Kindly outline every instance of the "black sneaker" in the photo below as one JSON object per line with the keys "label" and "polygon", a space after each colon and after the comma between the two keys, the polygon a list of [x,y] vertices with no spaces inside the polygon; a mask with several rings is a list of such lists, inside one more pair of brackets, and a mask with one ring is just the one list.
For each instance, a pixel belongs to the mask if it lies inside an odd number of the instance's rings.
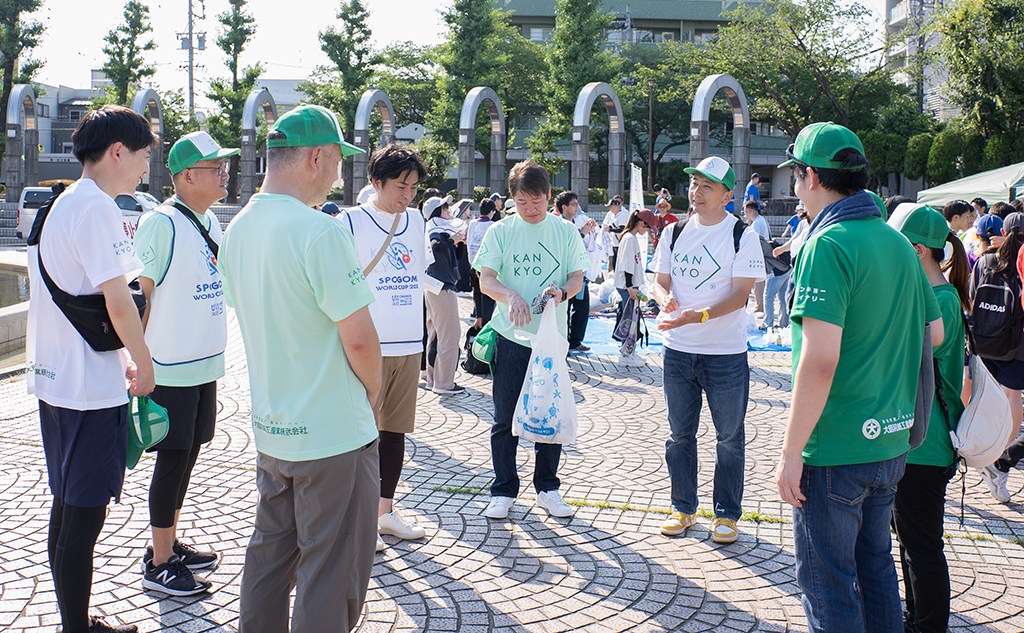
{"label": "black sneaker", "polygon": [[586,352],[590,351],[591,347],[581,343],[577,345],[569,348],[569,352]]}
{"label": "black sneaker", "polygon": [[213,583],[200,576],[196,575],[186,566],[180,560],[177,556],[173,556],[164,564],[154,567],[151,562],[147,563],[142,583],[144,588],[161,592],[175,596],[189,596],[208,591]]}
{"label": "black sneaker", "polygon": [[[200,551],[189,545],[184,544],[176,540],[172,548],[173,553],[190,569],[195,570],[208,568],[216,564],[219,559],[219,554],[212,551]],[[144,568],[154,557],[154,552],[152,546],[148,546],[143,558],[143,562]]]}
{"label": "black sneaker", "polygon": [[94,616],[90,616],[90,622],[89,633],[138,633],[138,627],[135,625],[116,625],[112,626],[108,624],[103,620]]}

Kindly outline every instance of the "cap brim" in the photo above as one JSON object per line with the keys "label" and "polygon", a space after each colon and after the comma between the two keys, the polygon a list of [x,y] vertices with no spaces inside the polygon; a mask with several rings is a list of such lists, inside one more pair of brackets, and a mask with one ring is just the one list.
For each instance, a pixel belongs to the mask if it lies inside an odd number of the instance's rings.
{"label": "cap brim", "polygon": [[720,184],[725,184],[723,179],[720,179],[712,174],[701,170],[697,168],[684,168],[684,172],[691,175],[695,174],[699,174],[704,176],[711,180]]}
{"label": "cap brim", "polygon": [[367,151],[354,145],[348,143],[341,139],[338,143],[339,143],[342,152],[342,156],[345,157],[366,152]]}
{"label": "cap brim", "polygon": [[789,159],[784,162],[778,165],[777,164],[777,168],[782,168],[792,166],[798,164],[798,163],[799,162],[794,159]]}
{"label": "cap brim", "polygon": [[240,154],[240,148],[220,148],[219,150],[201,158],[200,160],[211,160],[229,157]]}

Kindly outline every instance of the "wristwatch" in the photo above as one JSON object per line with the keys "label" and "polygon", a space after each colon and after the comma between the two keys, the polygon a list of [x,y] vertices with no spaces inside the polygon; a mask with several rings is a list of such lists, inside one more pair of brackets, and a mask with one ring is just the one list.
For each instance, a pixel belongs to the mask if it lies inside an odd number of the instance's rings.
{"label": "wristwatch", "polygon": [[561,300],[562,302],[566,301],[567,297],[567,293],[564,288],[559,288],[561,292]]}

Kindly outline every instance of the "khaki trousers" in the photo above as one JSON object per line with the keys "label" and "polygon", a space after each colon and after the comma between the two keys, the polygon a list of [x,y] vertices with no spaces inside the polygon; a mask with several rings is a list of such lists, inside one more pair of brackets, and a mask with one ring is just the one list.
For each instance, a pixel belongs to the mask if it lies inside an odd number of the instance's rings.
{"label": "khaki trousers", "polygon": [[428,349],[430,340],[437,336],[437,354],[433,369],[428,364],[426,383],[428,388],[452,389],[459,357],[459,338],[461,327],[458,312],[457,296],[452,290],[442,290],[437,295],[428,290],[424,292],[427,314]]}

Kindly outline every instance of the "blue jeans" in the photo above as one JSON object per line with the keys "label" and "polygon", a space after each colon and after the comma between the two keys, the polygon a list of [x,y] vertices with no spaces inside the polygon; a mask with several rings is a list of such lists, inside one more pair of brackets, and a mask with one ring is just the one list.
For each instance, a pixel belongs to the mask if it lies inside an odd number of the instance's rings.
{"label": "blue jeans", "polygon": [[902,633],[904,629],[897,574],[891,552],[890,524],[896,487],[904,472],[905,455],[882,462],[836,466],[804,466],[800,489],[807,498],[802,507],[793,510],[797,582],[802,592],[801,600],[807,615],[810,632]]}
{"label": "blue jeans", "polygon": [[697,511],[697,433],[702,402],[701,393],[706,395],[716,432],[716,452],[713,495],[715,516],[736,520],[740,519],[744,477],[744,457],[745,443],[744,420],[749,394],[749,370],[746,352],[726,355],[705,355],[680,352],[666,347],[664,351],[664,387],[671,435],[666,444],[666,461],[671,483],[671,503],[674,511],[692,514]]}
{"label": "blue jeans", "polygon": [[[520,481],[516,465],[519,437],[512,435],[512,422],[533,350],[498,335],[493,364],[492,396],[494,408],[494,422],[491,429],[491,453],[495,474],[495,480],[491,487],[491,495],[514,498],[519,494]],[[560,483],[557,472],[561,452],[561,444],[537,444],[533,445],[535,450],[535,464],[534,485],[537,492],[546,492],[559,489]]]}
{"label": "blue jeans", "polygon": [[777,296],[780,305],[779,326],[783,328],[788,327],[789,321],[788,308],[786,298],[786,290],[791,273],[791,270],[781,275],[777,274],[769,278],[766,282],[763,301],[765,309],[764,324],[769,328],[774,327],[775,319],[774,305]]}

